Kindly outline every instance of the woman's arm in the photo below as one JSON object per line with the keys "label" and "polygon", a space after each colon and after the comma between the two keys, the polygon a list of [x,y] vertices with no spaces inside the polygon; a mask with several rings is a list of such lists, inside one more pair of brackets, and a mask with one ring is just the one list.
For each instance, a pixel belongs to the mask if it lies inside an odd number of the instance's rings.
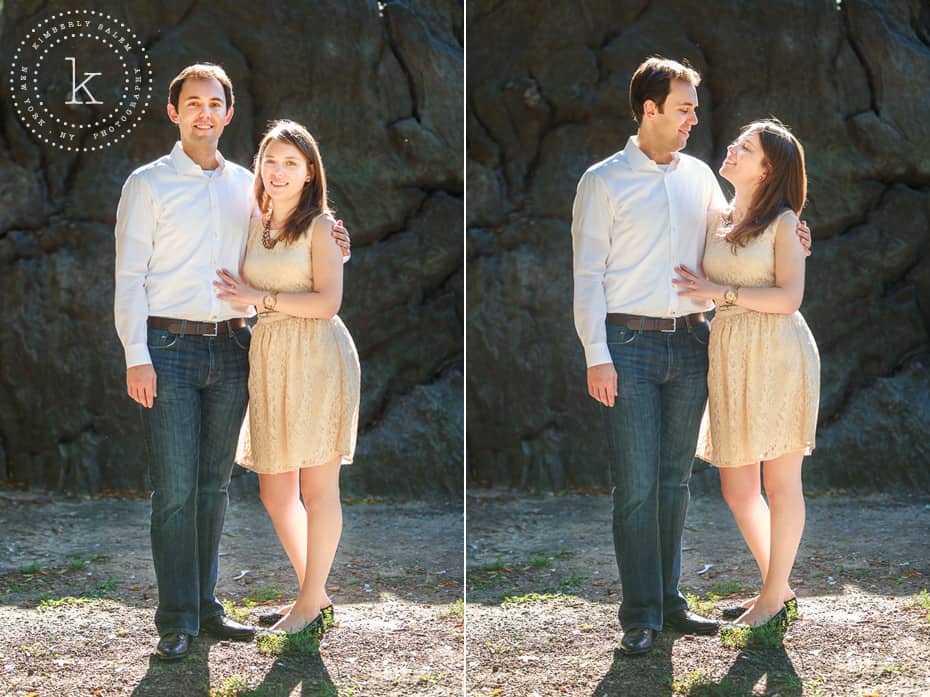
{"label": "woman's arm", "polygon": [[[299,293],[278,293],[275,311],[298,317],[318,319],[330,319],[336,315],[341,307],[343,275],[343,260],[342,249],[332,235],[332,231],[335,221],[331,216],[325,215],[317,219],[312,228],[310,237],[312,273],[314,291]],[[263,309],[260,303],[259,310]]]}
{"label": "woman's arm", "polygon": [[[739,288],[736,304],[754,311],[778,314],[792,314],[800,307],[804,293],[805,249],[796,233],[798,222],[797,216],[792,212],[783,216],[777,225],[775,241],[775,286],[771,288]],[[723,302],[722,293],[719,302]]]}
{"label": "woman's arm", "polygon": [[[310,232],[311,263],[314,291],[295,293],[278,293],[274,307],[275,311],[301,318],[330,319],[338,313],[342,299],[343,261],[342,250],[332,233],[335,222],[330,215],[318,217]],[[222,292],[216,296],[221,299],[256,306],[261,312],[264,308],[264,298],[271,294],[251,287],[225,269],[217,271],[220,281],[213,284]]]}
{"label": "woman's arm", "polygon": [[[796,232],[798,225],[798,218],[793,212],[783,216],[777,226],[775,236],[775,286],[770,288],[739,288],[735,304],[755,311],[776,314],[792,314],[799,308],[803,298],[805,261],[806,251]],[[719,306],[724,304],[724,294],[731,287],[713,283],[686,267],[680,266],[675,268],[682,280],[674,279],[673,284],[680,289],[679,296],[714,300]]]}

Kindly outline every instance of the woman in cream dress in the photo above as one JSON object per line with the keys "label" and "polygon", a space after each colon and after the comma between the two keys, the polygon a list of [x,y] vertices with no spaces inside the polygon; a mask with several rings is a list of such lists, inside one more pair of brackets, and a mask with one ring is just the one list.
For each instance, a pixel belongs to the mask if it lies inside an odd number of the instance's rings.
{"label": "woman in cream dress", "polygon": [[[717,305],[708,348],[708,420],[698,447],[698,456],[719,467],[722,492],[764,578],[761,593],[738,609],[739,623],[753,626],[786,619],[786,606],[796,601],[788,581],[804,527],[805,510],[801,480],[802,459],[814,449],[819,397],[819,352],[799,309],[804,293],[805,250],[795,232],[807,194],[803,147],[781,122],[769,120],[748,124],[730,147],[719,173],[736,188],[730,208],[709,216],[702,275],[685,267],[678,267],[680,296],[713,299]],[[760,461],[767,502],[760,493]]]}
{"label": "woman in cream dress", "polygon": [[219,298],[258,307],[259,313],[250,346],[249,415],[236,461],[259,474],[261,498],[298,577],[299,593],[292,607],[284,608],[275,628],[292,634],[305,628],[322,629],[325,619],[331,618],[331,604],[325,586],[341,534],[342,518],[339,491],[340,466],[352,462],[356,443],[360,374],[356,349],[345,326],[337,315],[342,299],[343,252],[331,234],[335,222],[328,211],[325,174],[315,140],[305,128],[291,121],[278,121],[265,134],[256,157],[254,193],[260,212],[251,221],[241,280],[225,269],[218,273]]}

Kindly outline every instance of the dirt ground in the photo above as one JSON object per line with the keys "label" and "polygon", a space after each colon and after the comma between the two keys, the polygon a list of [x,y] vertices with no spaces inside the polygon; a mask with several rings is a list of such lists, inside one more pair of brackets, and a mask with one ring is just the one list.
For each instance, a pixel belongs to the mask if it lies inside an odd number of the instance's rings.
{"label": "dirt ground", "polygon": [[[799,599],[801,617],[790,625],[781,648],[725,648],[719,637],[698,637],[662,632],[657,649],[645,656],[626,657],[617,650],[621,636],[616,614],[621,594],[610,531],[610,498],[605,495],[530,496],[474,490],[467,499],[467,693],[469,697],[732,695],[893,696],[930,695],[930,598],[919,593],[930,586],[930,498],[818,496],[807,500],[807,525],[792,580]],[[758,571],[715,487],[697,476],[685,529],[681,588],[704,604],[709,615],[719,618],[721,608],[752,595],[758,586]]]}
{"label": "dirt ground", "polygon": [[[158,638],[153,623],[156,593],[148,536],[149,500],[112,498],[82,500],[0,490],[0,696],[48,696],[231,697],[444,695],[462,695],[464,630],[462,616],[462,507],[417,503],[350,502],[344,506],[344,533],[328,587],[335,602],[337,627],[327,632],[317,655],[277,657],[260,653],[257,644],[196,638],[190,657],[176,663],[162,664],[151,655]],[[217,594],[254,622],[258,613],[294,596],[297,582],[258,499],[240,495],[231,500],[221,546],[221,567]]]}

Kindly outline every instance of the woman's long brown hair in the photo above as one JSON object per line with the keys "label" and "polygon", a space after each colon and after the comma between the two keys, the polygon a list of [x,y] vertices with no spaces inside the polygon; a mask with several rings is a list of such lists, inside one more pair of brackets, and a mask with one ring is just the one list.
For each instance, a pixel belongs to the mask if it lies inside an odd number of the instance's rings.
{"label": "woman's long brown hair", "polygon": [[271,208],[271,200],[265,189],[261,174],[261,167],[265,152],[271,142],[278,141],[290,144],[296,147],[304,157],[309,169],[312,169],[311,180],[305,183],[297,205],[288,218],[278,238],[286,244],[295,243],[308,230],[314,218],[323,213],[331,212],[327,202],[327,191],[326,178],[317,143],[314,138],[304,126],[289,120],[279,120],[272,123],[262,139],[253,164],[254,173],[253,194],[263,215],[268,215]]}
{"label": "woman's long brown hair", "polygon": [[[763,233],[776,217],[787,207],[799,216],[806,202],[806,189],[807,185],[804,150],[801,144],[785,125],[776,119],[767,119],[750,123],[741,130],[740,137],[758,134],[763,154],[763,164],[768,174],[757,188],[745,218],[726,232],[726,238],[730,243],[742,247]],[[732,224],[732,205],[728,218]]]}

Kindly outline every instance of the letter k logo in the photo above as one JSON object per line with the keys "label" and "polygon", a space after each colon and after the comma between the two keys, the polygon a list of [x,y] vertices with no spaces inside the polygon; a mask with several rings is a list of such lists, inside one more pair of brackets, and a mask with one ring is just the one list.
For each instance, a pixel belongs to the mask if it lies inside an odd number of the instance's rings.
{"label": "letter k logo", "polygon": [[[103,102],[97,100],[87,87],[87,83],[96,76],[99,76],[103,73],[83,73],[85,77],[84,81],[80,84],[76,84],[76,61],[74,57],[66,57],[66,61],[71,61],[72,65],[72,90],[70,99],[65,103],[69,105],[76,104],[103,104]],[[83,90],[90,99],[90,101],[77,100],[76,94],[78,90]]]}

